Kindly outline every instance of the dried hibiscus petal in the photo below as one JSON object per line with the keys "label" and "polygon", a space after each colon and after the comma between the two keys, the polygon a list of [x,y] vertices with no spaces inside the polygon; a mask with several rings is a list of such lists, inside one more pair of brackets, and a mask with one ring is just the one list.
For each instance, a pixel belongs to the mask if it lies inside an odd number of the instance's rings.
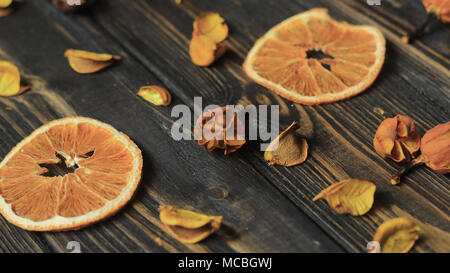
{"label": "dried hibiscus petal", "polygon": [[159,208],[160,214],[160,219],[170,234],[180,241],[185,243],[192,244],[196,243],[204,239],[219,229],[222,221],[223,216],[209,216],[182,209],[177,209],[171,206],[162,206]]}
{"label": "dried hibiscus petal", "polygon": [[200,116],[197,121],[194,130],[194,135],[198,140],[198,144],[204,147],[209,152],[213,151],[216,148],[225,149],[224,155],[226,155],[236,151],[246,143],[245,136],[245,128],[241,121],[237,116],[237,113],[233,107],[225,106],[209,110],[203,113]]}
{"label": "dried hibiscus petal", "polygon": [[408,117],[401,115],[395,116],[397,117],[385,119],[378,128],[373,141],[374,148],[378,154],[384,158],[389,158],[397,162],[409,161],[413,158],[415,154],[420,148],[420,133],[416,128],[413,120]]}
{"label": "dried hibiscus petal", "polygon": [[441,124],[433,128],[426,132],[421,141],[421,155],[415,159],[402,169],[391,179],[391,183],[395,185],[399,183],[402,176],[404,174],[409,170],[414,167],[424,163],[429,167],[439,173],[446,174],[450,172],[450,122]]}
{"label": "dried hibiscus petal", "polygon": [[29,86],[21,86],[20,81],[20,75],[19,71],[17,67],[11,63],[6,61],[0,61],[0,96],[13,96],[18,95],[29,89]]}
{"label": "dried hibiscus petal", "polygon": [[334,211],[339,214],[350,214],[354,216],[362,215],[368,212],[372,207],[374,200],[374,194],[377,186],[372,182],[368,180],[356,179],[348,179],[350,180],[345,180],[330,186],[314,197],[313,201],[321,199],[325,199]]}
{"label": "dried hibiscus petal", "polygon": [[146,100],[157,106],[166,106],[170,105],[171,101],[171,94],[164,88],[157,86],[142,86],[137,94]]}
{"label": "dried hibiscus petal", "polygon": [[190,56],[193,63],[199,66],[208,66],[210,65],[226,52],[227,48],[225,44],[221,43],[217,44],[210,38],[201,34],[200,36],[194,36],[190,44]]}
{"label": "dried hibiscus petal", "polygon": [[199,36],[203,35],[208,37],[216,43],[220,43],[226,39],[228,35],[228,27],[224,20],[218,13],[214,12],[206,12],[200,16],[195,20],[193,25],[194,29],[193,33],[193,37]]}
{"label": "dried hibiscus petal", "polygon": [[419,228],[414,222],[407,218],[395,218],[385,222],[379,226],[372,240],[380,244],[382,253],[405,253],[409,252],[414,245],[416,240],[419,238]]}
{"label": "dried hibiscus petal", "polygon": [[81,50],[69,49],[65,52],[65,57],[68,59],[69,63],[73,70],[81,74],[94,73],[112,65],[115,61],[120,60],[120,56],[110,55],[112,54],[107,54],[95,53]]}
{"label": "dried hibiscus petal", "polygon": [[306,160],[308,153],[308,144],[305,138],[298,137],[296,134],[296,130],[300,127],[297,123],[298,122],[294,122],[274,140],[270,143],[264,155],[264,159],[271,165],[276,164],[286,166],[292,166],[297,165],[302,163]]}

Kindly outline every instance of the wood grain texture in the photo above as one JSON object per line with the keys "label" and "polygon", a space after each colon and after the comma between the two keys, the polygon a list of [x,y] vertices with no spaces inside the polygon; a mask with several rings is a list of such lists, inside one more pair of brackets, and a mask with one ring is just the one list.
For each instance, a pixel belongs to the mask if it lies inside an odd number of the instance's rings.
{"label": "wood grain texture", "polygon": [[[43,123],[59,117],[77,114],[100,119],[127,133],[143,149],[145,166],[142,186],[134,200],[115,217],[83,230],[63,233],[34,233],[22,231],[0,218],[0,249],[5,252],[52,251],[63,252],[68,241],[80,241],[85,252],[172,252],[183,251],[206,252],[260,251],[331,252],[362,252],[378,226],[385,220],[398,216],[414,217],[420,221],[424,231],[413,252],[449,252],[449,178],[422,167],[411,172],[399,187],[390,186],[388,179],[400,165],[381,159],[372,149],[372,138],[382,118],[373,109],[380,108],[389,114],[404,114],[414,119],[418,128],[423,132],[449,119],[450,75],[448,68],[448,29],[442,26],[411,46],[401,43],[400,38],[421,16],[419,1],[383,0],[383,7],[368,7],[363,1],[219,0],[184,0],[180,6],[169,0],[136,1],[120,0],[101,1],[87,13],[64,15],[43,1],[27,1],[14,14],[0,21],[0,37],[4,37],[13,29],[21,29],[0,40],[0,59],[8,59],[20,67],[33,90],[17,98],[0,98],[0,157],[4,156],[22,138]],[[314,7],[327,7],[334,18],[357,24],[371,24],[381,29],[388,40],[387,56],[383,71],[373,86],[362,94],[348,101],[318,106],[304,106],[287,101],[249,80],[241,69],[241,64],[254,41],[271,27],[288,17]],[[300,132],[307,137],[311,148],[309,158],[304,164],[294,167],[270,167],[264,161],[258,142],[250,142],[235,154],[225,157],[220,152],[208,154],[192,141],[173,141],[169,134],[173,120],[169,108],[153,107],[135,95],[139,87],[148,84],[162,84],[175,96],[172,105],[185,104],[193,108],[193,96],[202,96],[204,104],[279,104],[281,111],[281,127],[286,127],[296,119],[301,125]],[[197,245],[184,245],[165,233],[158,218],[157,206],[167,204],[224,216],[225,226],[218,234]],[[189,59],[188,48],[194,18],[207,10],[215,10],[225,18],[230,28],[230,36],[227,40],[230,50],[211,68],[196,68]],[[367,178],[378,184],[374,208],[364,217],[337,216],[324,202],[311,202],[312,197],[332,183],[352,177]],[[79,75],[70,70],[62,55],[67,47],[118,54],[124,59],[109,69],[95,75]],[[217,190],[227,191],[225,199],[216,200]]]}
{"label": "wood grain texture", "polygon": [[[113,47],[106,38],[96,36],[95,29],[82,28],[44,1],[28,3],[16,12],[16,18],[10,17],[0,25],[0,33],[7,33],[11,26],[23,30],[22,34],[10,36],[8,40],[1,40],[2,59],[6,59],[18,65],[26,81],[31,84],[33,90],[18,97],[0,99],[2,140],[1,151],[3,157],[22,138],[42,124],[59,117],[73,115],[89,116],[106,122],[127,133],[142,149],[144,157],[144,174],[138,194],[130,204],[116,216],[101,223],[82,230],[62,233],[36,233],[23,231],[3,221],[1,247],[3,251],[35,252],[64,251],[68,241],[80,241],[83,252],[211,252],[332,251],[341,252],[341,248],[310,219],[239,155],[227,157],[217,154],[208,154],[193,141],[177,142],[170,137],[170,129],[173,121],[170,117],[170,108],[153,107],[135,95],[141,84],[161,84],[159,80],[125,52]],[[184,245],[166,234],[158,218],[158,206],[168,204],[205,213],[223,215],[225,220],[220,233],[197,245]],[[97,51],[114,52],[124,57],[123,62],[103,72],[92,75],[79,75],[72,71],[63,56],[65,49],[73,47]],[[216,189],[222,189],[228,192],[226,199],[216,199]],[[42,41],[29,46],[16,47],[17,43],[26,45],[26,41]],[[175,97],[174,104],[182,103],[180,99]],[[17,20],[19,16],[34,20]],[[17,239],[7,233],[16,235]]]}

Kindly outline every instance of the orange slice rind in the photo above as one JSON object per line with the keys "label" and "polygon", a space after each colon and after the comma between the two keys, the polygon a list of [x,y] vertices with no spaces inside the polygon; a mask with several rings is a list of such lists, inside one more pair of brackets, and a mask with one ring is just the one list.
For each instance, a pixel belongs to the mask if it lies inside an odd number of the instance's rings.
{"label": "orange slice rind", "polygon": [[[11,223],[27,230],[40,231],[57,231],[78,229],[104,219],[114,214],[131,199],[139,183],[141,177],[142,161],[141,151],[127,136],[109,125],[93,119],[81,117],[70,117],[52,121],[37,129],[13,148],[0,164],[0,213]],[[60,175],[48,176],[48,165],[63,162],[70,168],[74,168],[73,172]]]}
{"label": "orange slice rind", "polygon": [[301,13],[285,20],[271,29],[257,41],[248,54],[243,66],[246,73],[254,81],[292,101],[309,105],[334,102],[352,97],[360,93],[369,87],[377,77],[382,67],[385,57],[385,39],[383,35],[377,28],[370,26],[358,26],[335,21],[329,16],[326,9],[318,8]]}

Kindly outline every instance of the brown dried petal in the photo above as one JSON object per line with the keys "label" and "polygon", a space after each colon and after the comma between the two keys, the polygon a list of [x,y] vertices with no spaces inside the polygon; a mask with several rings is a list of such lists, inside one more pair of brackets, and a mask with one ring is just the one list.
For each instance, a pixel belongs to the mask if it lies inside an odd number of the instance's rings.
{"label": "brown dried petal", "polygon": [[368,180],[356,179],[348,179],[332,185],[324,190],[314,197],[313,201],[321,199],[325,199],[334,211],[339,214],[350,214],[354,216],[362,215],[368,212],[372,207],[374,200],[374,194],[377,186],[372,182]]}
{"label": "brown dried petal", "polygon": [[[237,116],[237,114],[234,110],[234,108],[224,106],[204,112],[200,116],[197,120],[194,130],[194,136],[198,139],[198,144],[203,147],[209,152],[213,151],[216,148],[225,149],[224,154],[226,155],[236,151],[246,143],[245,136],[239,133],[244,133],[244,126]],[[220,135],[220,139],[216,138]]]}
{"label": "brown dried petal", "polygon": [[169,92],[164,88],[157,86],[142,86],[137,94],[146,100],[157,106],[166,106],[170,105],[171,101],[171,96]]}
{"label": "brown dried petal", "polygon": [[0,18],[5,17],[12,13],[14,11],[14,7],[12,4],[11,6],[4,8],[0,8]]}
{"label": "brown dried petal", "polygon": [[397,115],[396,117],[387,119],[382,122],[378,128],[373,141],[374,148],[378,154],[384,158],[389,158],[397,162],[409,161],[420,148],[420,133],[416,128],[413,120],[405,116]]}
{"label": "brown dried petal", "polygon": [[306,160],[308,153],[308,144],[306,139],[298,137],[295,132],[300,126],[295,122],[294,122],[274,140],[270,143],[264,155],[265,160],[271,165],[276,164],[286,166],[292,166],[297,165],[302,163]]}
{"label": "brown dried petal", "polygon": [[222,221],[223,216],[209,216],[186,210],[173,208],[172,206],[162,206],[159,208],[160,214],[160,219],[170,234],[182,242],[190,244],[196,243],[204,239],[219,229]]}
{"label": "brown dried petal", "polygon": [[382,253],[407,253],[414,246],[415,242],[419,237],[418,230],[419,232],[419,227],[415,223],[409,219],[405,218],[395,218],[385,222],[379,226],[372,240],[380,244]]}
{"label": "brown dried petal", "polygon": [[422,139],[421,146],[422,155],[421,156],[423,160],[429,167],[438,172],[445,174],[450,172],[450,122],[446,122],[448,123],[441,124],[433,128],[426,132]]}
{"label": "brown dried petal", "polygon": [[68,59],[69,63],[73,70],[81,74],[94,73],[112,65],[116,61],[121,59],[119,56],[108,54],[95,53],[86,51],[72,49],[68,49],[65,53],[65,57]]}
{"label": "brown dried petal", "polygon": [[450,1],[448,0],[424,0],[422,1],[428,13],[431,13],[435,15],[441,22],[446,23],[450,23]]}

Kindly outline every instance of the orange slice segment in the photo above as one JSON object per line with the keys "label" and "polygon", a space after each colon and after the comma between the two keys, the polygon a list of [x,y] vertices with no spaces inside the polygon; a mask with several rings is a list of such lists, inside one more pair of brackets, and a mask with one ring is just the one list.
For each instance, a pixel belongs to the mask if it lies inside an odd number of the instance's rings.
{"label": "orange slice segment", "polygon": [[80,117],[70,117],[53,121],[37,129],[13,148],[0,164],[0,213],[10,222],[24,229],[40,231],[53,231],[78,229],[101,220],[115,213],[129,201],[137,188],[141,177],[142,157],[139,148],[125,135],[109,125],[93,119]]}
{"label": "orange slice segment", "polygon": [[385,57],[386,43],[383,35],[377,28],[370,26],[358,26],[335,21],[329,16],[326,9],[313,9],[289,18],[274,27],[258,40],[248,54],[243,66],[246,73],[251,79],[290,100],[296,102],[310,105],[333,102],[349,98],[360,93],[368,88],[378,76],[384,62]]}

